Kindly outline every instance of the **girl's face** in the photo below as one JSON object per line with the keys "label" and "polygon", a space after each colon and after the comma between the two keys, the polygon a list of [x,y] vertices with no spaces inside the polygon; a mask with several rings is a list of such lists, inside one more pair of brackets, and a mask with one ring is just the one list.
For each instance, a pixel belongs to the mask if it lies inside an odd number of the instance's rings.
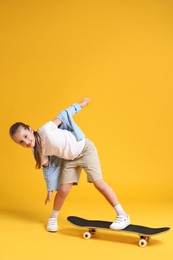
{"label": "girl's face", "polygon": [[12,136],[12,139],[18,144],[25,148],[33,148],[35,145],[35,138],[33,132],[34,131],[30,128],[28,129],[22,128],[24,127],[19,127],[18,131]]}

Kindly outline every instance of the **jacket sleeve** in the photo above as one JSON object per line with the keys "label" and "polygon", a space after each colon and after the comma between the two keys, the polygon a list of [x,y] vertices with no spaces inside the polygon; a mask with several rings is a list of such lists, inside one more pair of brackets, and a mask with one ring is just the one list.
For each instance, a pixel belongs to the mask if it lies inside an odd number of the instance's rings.
{"label": "jacket sleeve", "polygon": [[68,108],[60,112],[57,116],[62,122],[59,126],[59,128],[67,130],[74,134],[74,135],[78,141],[83,139],[85,138],[85,134],[83,132],[75,122],[73,119],[73,115],[80,112],[81,110],[81,108],[79,104],[77,103],[75,103]]}
{"label": "jacket sleeve", "polygon": [[63,110],[59,113],[57,117],[62,121],[66,120],[66,116],[68,113],[69,118],[70,117],[74,116],[74,114],[79,113],[81,110],[81,108],[79,104],[78,103],[74,103],[74,104],[67,108],[68,109]]}
{"label": "jacket sleeve", "polygon": [[64,159],[61,159],[55,156],[50,156],[50,162],[48,167],[42,167],[43,174],[46,184],[47,190],[50,191],[56,190],[56,192],[59,188],[59,182],[61,169],[62,165],[62,160]]}

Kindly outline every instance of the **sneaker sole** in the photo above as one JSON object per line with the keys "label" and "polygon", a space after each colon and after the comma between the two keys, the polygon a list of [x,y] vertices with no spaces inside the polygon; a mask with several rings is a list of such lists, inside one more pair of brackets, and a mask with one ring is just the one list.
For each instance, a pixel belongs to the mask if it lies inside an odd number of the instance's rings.
{"label": "sneaker sole", "polygon": [[57,232],[59,230],[57,229],[50,229],[46,228],[47,231],[50,232]]}

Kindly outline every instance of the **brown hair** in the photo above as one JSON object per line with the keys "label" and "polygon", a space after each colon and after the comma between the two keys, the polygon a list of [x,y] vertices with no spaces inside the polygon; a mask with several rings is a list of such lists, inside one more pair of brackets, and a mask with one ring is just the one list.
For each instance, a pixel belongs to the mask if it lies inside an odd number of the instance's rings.
{"label": "brown hair", "polygon": [[[38,169],[42,168],[41,167],[41,161],[42,147],[41,138],[37,131],[35,131],[33,132],[35,139],[35,145],[33,149],[34,151],[34,156],[36,163],[35,167]],[[10,127],[9,133],[11,138],[13,138],[13,136],[19,129],[21,127],[25,129],[30,130],[30,126],[21,122],[18,122],[14,124]]]}

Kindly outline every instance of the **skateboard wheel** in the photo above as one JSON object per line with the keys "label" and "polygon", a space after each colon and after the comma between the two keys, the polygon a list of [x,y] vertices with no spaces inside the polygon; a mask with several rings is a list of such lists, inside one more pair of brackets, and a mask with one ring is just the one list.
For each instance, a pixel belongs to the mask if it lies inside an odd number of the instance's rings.
{"label": "skateboard wheel", "polygon": [[91,236],[90,232],[84,232],[83,237],[85,239],[90,239],[91,237]]}
{"label": "skateboard wheel", "polygon": [[140,239],[143,239],[147,241],[147,244],[150,240],[150,236],[140,236]]}
{"label": "skateboard wheel", "polygon": [[141,239],[139,242],[139,246],[142,247],[146,247],[147,245],[147,241],[145,239]]}

